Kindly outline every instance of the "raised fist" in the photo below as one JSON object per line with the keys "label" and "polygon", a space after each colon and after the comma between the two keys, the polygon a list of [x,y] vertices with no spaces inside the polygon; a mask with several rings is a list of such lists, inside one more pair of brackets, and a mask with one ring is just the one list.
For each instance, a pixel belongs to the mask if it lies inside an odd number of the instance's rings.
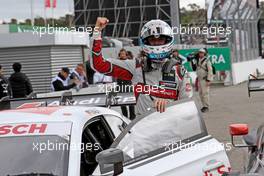
{"label": "raised fist", "polygon": [[95,27],[100,31],[105,28],[107,24],[109,21],[107,18],[103,17],[98,17],[96,23]]}

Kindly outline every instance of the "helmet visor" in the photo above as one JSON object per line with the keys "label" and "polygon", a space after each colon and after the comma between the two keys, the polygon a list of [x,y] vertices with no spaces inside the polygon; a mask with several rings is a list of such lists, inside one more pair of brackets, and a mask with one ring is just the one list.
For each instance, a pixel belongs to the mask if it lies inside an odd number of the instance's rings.
{"label": "helmet visor", "polygon": [[169,27],[153,26],[152,27],[148,27],[144,30],[143,30],[141,34],[141,38],[144,39],[151,36],[156,36],[156,37],[160,35],[172,36],[170,35],[172,35],[171,28]]}
{"label": "helmet visor", "polygon": [[165,45],[171,42],[172,41],[172,37],[164,35],[160,35],[156,36],[152,35],[153,36],[150,36],[142,40],[145,45],[154,46],[160,46]]}

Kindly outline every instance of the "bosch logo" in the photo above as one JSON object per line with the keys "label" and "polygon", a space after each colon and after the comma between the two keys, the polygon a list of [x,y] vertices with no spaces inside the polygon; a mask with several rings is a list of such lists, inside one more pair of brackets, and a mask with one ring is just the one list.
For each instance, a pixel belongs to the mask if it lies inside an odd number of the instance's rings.
{"label": "bosch logo", "polygon": [[0,128],[0,136],[11,134],[17,135],[28,134],[38,134],[45,133],[45,132],[47,128],[47,124],[21,124],[17,125],[1,125]]}

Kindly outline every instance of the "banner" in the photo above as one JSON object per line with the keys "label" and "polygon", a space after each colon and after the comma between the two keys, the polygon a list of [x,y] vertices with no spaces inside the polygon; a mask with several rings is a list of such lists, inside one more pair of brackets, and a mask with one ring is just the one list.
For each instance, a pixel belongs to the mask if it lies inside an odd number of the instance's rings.
{"label": "banner", "polygon": [[52,8],[50,7],[55,8],[56,8],[57,4],[57,0],[45,0],[45,7],[48,8]]}
{"label": "banner", "polygon": [[28,32],[33,32],[34,30],[32,26],[30,25],[21,25],[13,24],[9,24],[9,32],[12,33]]}
{"label": "banner", "polygon": [[52,4],[53,8],[56,8],[57,4],[57,0],[51,0],[54,2]]}
{"label": "banner", "polygon": [[[231,63],[230,52],[230,48],[226,47],[222,47],[224,48],[208,48],[208,56],[210,59],[216,71],[227,71],[231,70]],[[190,53],[195,52],[196,52],[200,49],[182,49],[180,50],[179,51],[180,56],[181,55],[183,59],[183,63],[185,67],[188,71],[193,71],[190,65],[190,62],[187,61],[187,57]]]}
{"label": "banner", "polygon": [[39,34],[41,31],[44,35],[44,33],[48,33],[48,32],[52,33],[56,31],[63,33],[69,32],[73,29],[66,27],[56,27],[50,26],[48,25],[47,27],[41,26],[22,25],[13,24],[9,24],[9,32],[12,33],[17,33],[30,32],[34,34]]}
{"label": "banner", "polygon": [[50,0],[45,0],[45,6],[46,8],[50,8],[51,7],[51,3]]}

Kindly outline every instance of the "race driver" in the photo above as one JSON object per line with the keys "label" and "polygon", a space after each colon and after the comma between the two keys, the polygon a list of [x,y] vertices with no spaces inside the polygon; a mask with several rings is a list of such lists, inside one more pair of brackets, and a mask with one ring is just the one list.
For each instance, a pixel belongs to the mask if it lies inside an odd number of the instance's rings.
{"label": "race driver", "polygon": [[95,26],[96,32],[93,33],[93,41],[91,65],[97,71],[116,78],[124,80],[132,80],[134,87],[134,93],[137,99],[137,114],[142,114],[154,106],[158,112],[164,112],[167,102],[190,97],[192,94],[192,88],[190,82],[188,81],[188,75],[185,69],[172,57],[170,57],[173,47],[174,39],[171,27],[165,22],[161,20],[152,20],[146,23],[141,30],[140,39],[140,43],[145,55],[144,59],[142,60],[142,64],[137,64],[135,60],[131,60],[121,61],[117,59],[104,59],[102,55],[102,44],[101,31],[106,27],[109,20],[104,17],[98,17]]}

